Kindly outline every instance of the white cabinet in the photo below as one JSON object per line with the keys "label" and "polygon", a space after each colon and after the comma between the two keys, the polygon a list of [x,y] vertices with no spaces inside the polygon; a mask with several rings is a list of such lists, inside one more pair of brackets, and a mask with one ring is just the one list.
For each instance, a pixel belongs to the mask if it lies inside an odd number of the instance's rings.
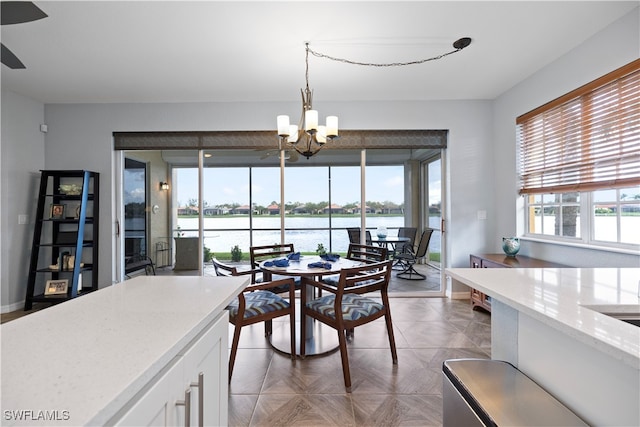
{"label": "white cabinet", "polygon": [[[114,423],[119,426],[219,426],[228,424],[228,315],[226,310],[199,335],[157,376],[150,383],[139,396],[135,397],[126,407],[130,409]],[[185,415],[188,408],[190,416]]]}

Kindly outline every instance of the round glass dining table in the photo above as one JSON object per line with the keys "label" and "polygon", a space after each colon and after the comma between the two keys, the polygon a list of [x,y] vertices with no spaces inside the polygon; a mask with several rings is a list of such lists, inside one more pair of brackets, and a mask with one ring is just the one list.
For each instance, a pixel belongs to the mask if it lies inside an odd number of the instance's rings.
{"label": "round glass dining table", "polygon": [[[352,260],[341,258],[333,262],[323,260],[320,256],[301,255],[299,260],[289,260],[288,267],[278,267],[270,264],[274,259],[262,261],[258,266],[263,273],[263,280],[268,281],[280,276],[301,277],[301,286],[308,286],[305,293],[307,301],[296,302],[296,351],[300,356],[300,332],[301,324],[300,305],[313,299],[314,287],[305,285],[305,278],[320,280],[323,276],[336,275],[343,269],[362,265],[361,261]],[[305,356],[311,356],[328,354],[338,349],[338,338],[335,330],[309,317],[306,320],[306,338]],[[290,354],[289,326],[284,321],[282,327],[276,327],[275,321],[271,338],[271,345],[277,350],[286,354]],[[331,269],[320,267],[308,266],[320,262],[330,265]]]}

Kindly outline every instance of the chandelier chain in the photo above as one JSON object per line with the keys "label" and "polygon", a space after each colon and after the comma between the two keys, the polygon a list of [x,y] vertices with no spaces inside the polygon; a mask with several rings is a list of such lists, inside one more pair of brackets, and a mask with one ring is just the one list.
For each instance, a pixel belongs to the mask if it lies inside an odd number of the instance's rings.
{"label": "chandelier chain", "polygon": [[[414,65],[425,63],[427,62],[441,59],[447,56],[462,50],[462,48],[458,48],[454,50],[437,56],[424,59],[405,62],[379,63],[373,63],[361,62],[340,58],[335,57],[315,51],[309,48],[307,43],[307,53],[311,52],[310,53],[314,56],[348,64],[355,65],[375,67],[390,67]],[[308,62],[307,64],[307,71],[308,69]]]}

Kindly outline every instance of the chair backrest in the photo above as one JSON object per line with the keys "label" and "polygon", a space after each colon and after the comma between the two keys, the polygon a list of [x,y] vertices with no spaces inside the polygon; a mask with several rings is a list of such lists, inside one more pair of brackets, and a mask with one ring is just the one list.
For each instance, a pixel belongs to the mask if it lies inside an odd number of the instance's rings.
{"label": "chair backrest", "polygon": [[370,263],[355,267],[349,268],[343,268],[340,273],[340,276],[337,288],[337,296],[341,297],[345,292],[362,294],[371,292],[380,291],[386,296],[392,269],[392,260],[386,260],[380,262]]}
{"label": "chair backrest", "polygon": [[226,277],[233,276],[237,276],[238,272],[236,267],[225,264],[219,261],[215,258],[213,258],[212,261],[216,275]]}
{"label": "chair backrest", "polygon": [[[360,228],[347,228],[350,243],[353,243],[360,244]],[[372,241],[371,233],[367,229],[365,237],[365,242],[367,245],[371,245]]]}
{"label": "chair backrest", "polygon": [[256,246],[250,247],[250,259],[252,268],[257,268],[260,262],[266,259],[279,257],[294,253],[294,245],[290,243],[285,244],[279,244],[260,246]]}
{"label": "chair backrest", "polygon": [[406,244],[412,246],[415,244],[415,240],[417,232],[417,228],[415,227],[400,227],[398,231],[398,237],[406,237],[410,239]]}
{"label": "chair backrest", "polygon": [[426,256],[430,240],[434,230],[430,228],[428,228],[423,231],[415,255],[416,259],[422,258]]}
{"label": "chair backrest", "polygon": [[355,243],[359,244],[360,242],[360,228],[347,228],[347,230],[349,238],[350,243]]}
{"label": "chair backrest", "polygon": [[363,260],[366,262],[376,262],[385,261],[387,258],[387,248],[378,246],[370,245],[364,245],[357,243],[350,243],[347,254],[347,258],[353,260]]}

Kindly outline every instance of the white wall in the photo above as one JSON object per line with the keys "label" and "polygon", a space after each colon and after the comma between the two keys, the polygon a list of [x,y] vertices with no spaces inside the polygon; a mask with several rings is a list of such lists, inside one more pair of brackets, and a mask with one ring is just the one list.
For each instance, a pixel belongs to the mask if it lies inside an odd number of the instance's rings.
{"label": "white wall", "polygon": [[[7,90],[2,90],[1,99],[2,116],[1,121],[2,134],[0,152],[1,165],[0,180],[0,302],[3,312],[21,309],[25,296],[35,217],[40,170],[44,168],[44,134],[40,132],[40,124],[44,123],[44,106],[40,103]],[[27,224],[18,224],[19,214],[27,214]]]}

